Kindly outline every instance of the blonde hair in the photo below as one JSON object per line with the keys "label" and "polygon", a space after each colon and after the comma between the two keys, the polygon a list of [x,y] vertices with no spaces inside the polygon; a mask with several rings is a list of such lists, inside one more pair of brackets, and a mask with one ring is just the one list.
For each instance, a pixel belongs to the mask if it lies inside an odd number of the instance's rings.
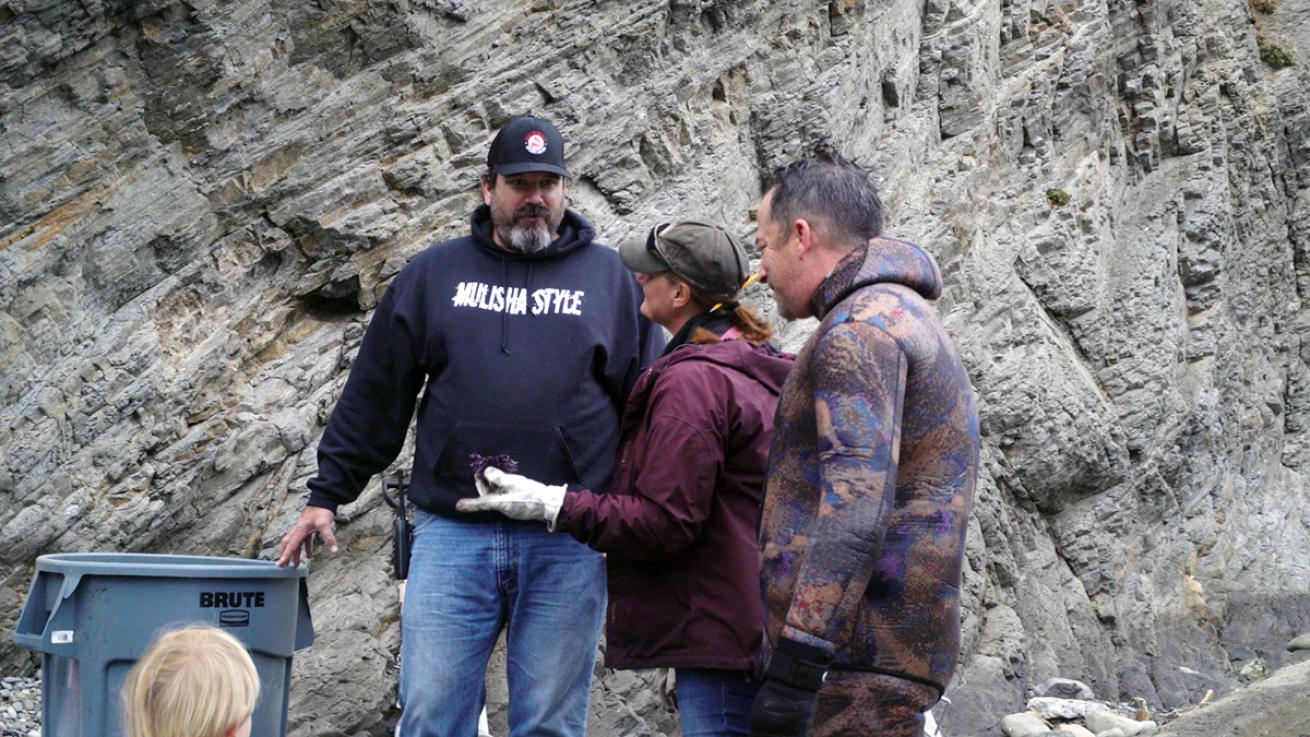
{"label": "blonde hair", "polygon": [[240,725],[252,715],[259,693],[259,680],[253,661],[241,643],[227,633],[206,624],[164,632],[137,662],[129,674],[122,695],[124,722],[127,737],[221,737],[228,729]]}

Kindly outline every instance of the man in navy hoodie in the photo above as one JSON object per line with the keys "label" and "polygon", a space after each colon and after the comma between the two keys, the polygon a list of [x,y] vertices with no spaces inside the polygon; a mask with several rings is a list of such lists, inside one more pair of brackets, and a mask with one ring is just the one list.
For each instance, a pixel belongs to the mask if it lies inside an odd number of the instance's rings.
{"label": "man in navy hoodie", "polygon": [[606,490],[610,481],[621,409],[640,369],[660,354],[664,338],[657,327],[638,314],[643,294],[614,251],[594,243],[594,227],[566,205],[567,171],[560,133],[546,120],[526,116],[509,122],[492,142],[481,187],[485,204],[473,211],[471,235],[432,246],[414,258],[395,280],[377,307],[338,403],[318,447],[318,475],[310,480],[308,506],[283,541],[279,564],[296,564],[311,552],[315,532],[335,552],[332,522],[337,506],[355,500],[371,477],[393,463],[402,447],[417,403],[418,421],[410,495],[417,508],[412,557],[402,615],[401,736],[468,737],[476,733],[487,663],[498,634],[507,628],[510,735],[584,735],[590,681],[605,609],[606,588],[603,557],[570,537],[551,534],[539,524],[510,521],[495,513],[455,514],[456,500],[476,496],[470,456],[508,455],[525,475],[551,483]]}

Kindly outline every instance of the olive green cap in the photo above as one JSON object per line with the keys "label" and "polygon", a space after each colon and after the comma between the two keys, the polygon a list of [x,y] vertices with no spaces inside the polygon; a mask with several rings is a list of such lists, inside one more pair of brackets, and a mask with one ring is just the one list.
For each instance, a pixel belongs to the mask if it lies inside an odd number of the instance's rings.
{"label": "olive green cap", "polygon": [[619,252],[624,265],[633,272],[650,274],[668,271],[687,283],[699,294],[712,301],[732,301],[749,274],[749,259],[743,246],[722,227],[697,221],[681,221],[660,224],[650,229],[644,237],[630,240],[620,245]]}

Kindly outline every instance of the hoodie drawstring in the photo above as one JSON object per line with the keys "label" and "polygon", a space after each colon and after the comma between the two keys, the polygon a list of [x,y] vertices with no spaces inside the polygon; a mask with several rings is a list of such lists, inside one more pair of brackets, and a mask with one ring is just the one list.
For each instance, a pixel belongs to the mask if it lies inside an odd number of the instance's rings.
{"label": "hoodie drawstring", "polygon": [[[501,342],[500,351],[504,354],[511,354],[508,345],[508,308],[501,311],[502,321]],[[502,286],[508,294],[508,269],[507,262],[503,254],[500,258],[502,269]]]}
{"label": "hoodie drawstring", "polygon": [[[511,354],[508,344],[508,319],[510,311],[507,304],[505,309],[501,313],[501,339],[500,352],[507,355]],[[502,279],[501,283],[508,296],[510,288],[507,259],[501,255],[502,273]],[[529,260],[527,264],[526,278],[523,287],[525,298],[529,291],[533,272],[534,262]]]}

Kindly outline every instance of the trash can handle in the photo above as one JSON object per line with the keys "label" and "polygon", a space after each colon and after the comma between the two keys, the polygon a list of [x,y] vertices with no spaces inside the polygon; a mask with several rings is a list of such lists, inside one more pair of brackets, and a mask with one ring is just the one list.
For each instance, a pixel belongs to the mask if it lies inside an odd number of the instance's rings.
{"label": "trash can handle", "polygon": [[[38,571],[29,592],[26,607],[21,616],[14,635],[15,644],[34,651],[72,657],[75,652],[74,614],[71,605],[64,606],[80,583],[81,573],[58,573],[50,571]],[[46,612],[44,603],[48,600],[47,589],[56,575],[61,579],[60,589],[51,608]],[[66,639],[55,642],[52,635],[56,632],[68,632]]]}

